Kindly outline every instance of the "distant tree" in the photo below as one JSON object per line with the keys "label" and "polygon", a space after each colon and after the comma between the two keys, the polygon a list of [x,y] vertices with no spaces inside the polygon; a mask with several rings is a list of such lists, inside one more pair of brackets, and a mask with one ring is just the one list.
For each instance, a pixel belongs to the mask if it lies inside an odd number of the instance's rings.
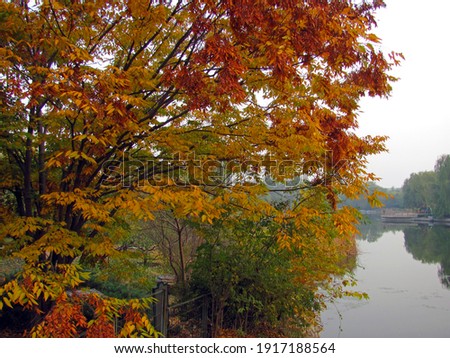
{"label": "distant tree", "polygon": [[402,188],[404,200],[404,206],[410,208],[431,207],[434,215],[437,217],[443,217],[450,216],[450,155],[442,155],[437,161],[435,165],[434,171],[414,173],[405,181]]}
{"label": "distant tree", "polygon": [[401,188],[384,188],[380,186],[373,182],[370,182],[367,189],[369,194],[374,195],[379,199],[378,205],[372,205],[375,204],[367,200],[367,195],[362,195],[355,199],[345,199],[344,197],[342,204],[351,206],[356,208],[360,210],[372,210],[375,206],[386,208],[399,208],[403,207],[403,193]]}
{"label": "distant tree", "polygon": [[434,204],[434,212],[436,216],[441,217],[450,217],[450,155],[442,155],[438,160],[435,166],[436,180],[435,187]]}
{"label": "distant tree", "polygon": [[405,180],[402,189],[403,191],[404,207],[411,208],[432,207],[434,203],[435,197],[436,173],[432,171],[426,171],[428,172],[412,173],[408,179]]}

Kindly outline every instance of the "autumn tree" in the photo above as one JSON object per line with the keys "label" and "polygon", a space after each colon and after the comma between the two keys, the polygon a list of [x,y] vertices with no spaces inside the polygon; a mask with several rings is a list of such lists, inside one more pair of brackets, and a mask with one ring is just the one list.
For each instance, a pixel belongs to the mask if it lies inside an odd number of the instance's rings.
{"label": "autumn tree", "polygon": [[[293,223],[297,230],[277,233],[279,244],[286,249],[309,245],[312,253],[315,246],[313,237],[323,232],[319,218],[325,217],[341,235],[354,233],[354,217],[352,211],[337,208],[338,196],[342,194],[352,197],[365,191],[365,183],[375,177],[365,169],[367,155],[384,150],[383,137],[358,137],[354,130],[358,125],[358,100],[364,96],[388,96],[392,79],[387,71],[399,61],[396,54],[385,55],[378,48],[379,39],[372,31],[376,24],[374,14],[384,1],[318,0],[294,1],[282,0],[162,1],[27,1],[4,2],[0,3],[0,69],[2,205],[1,212],[2,253],[23,259],[21,273],[0,288],[0,308],[19,306],[36,311],[44,320],[37,332],[57,334],[51,318],[61,313],[61,305],[76,305],[78,301],[66,295],[88,277],[82,263],[102,260],[117,253],[111,227],[124,212],[139,219],[153,220],[155,211],[170,210],[177,217],[212,223],[231,207],[239,208],[239,214],[254,222],[263,215],[269,215],[280,223]],[[302,199],[296,206],[281,212],[261,197],[268,188],[260,183],[266,175],[277,181],[293,178],[302,178],[291,190],[302,191]],[[305,203],[325,197],[329,204],[326,210]],[[100,310],[97,318],[107,321],[106,309]],[[307,276],[307,270],[298,263],[297,268]],[[74,307],[75,320],[83,321]]]}

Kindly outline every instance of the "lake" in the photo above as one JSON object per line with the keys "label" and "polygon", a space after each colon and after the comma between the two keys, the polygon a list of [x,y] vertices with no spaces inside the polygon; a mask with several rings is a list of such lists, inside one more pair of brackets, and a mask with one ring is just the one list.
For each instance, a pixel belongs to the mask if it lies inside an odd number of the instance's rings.
{"label": "lake", "polygon": [[352,298],[343,298],[328,306],[321,316],[323,328],[320,337],[377,338],[450,337],[450,228],[441,226],[414,226],[390,225],[376,220],[371,224],[361,226],[361,235],[358,239],[358,265],[353,274],[358,281],[355,290],[368,293],[370,300],[359,300]]}

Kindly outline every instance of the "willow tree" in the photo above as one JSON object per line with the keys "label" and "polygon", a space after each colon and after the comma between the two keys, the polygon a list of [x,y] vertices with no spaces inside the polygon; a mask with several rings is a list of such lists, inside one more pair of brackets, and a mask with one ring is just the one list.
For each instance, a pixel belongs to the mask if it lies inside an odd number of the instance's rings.
{"label": "willow tree", "polygon": [[[345,208],[337,209],[339,195],[355,196],[365,192],[366,182],[375,176],[366,171],[366,156],[384,150],[383,137],[360,137],[356,134],[359,99],[364,96],[387,96],[391,88],[388,70],[398,62],[398,54],[382,54],[378,45],[380,40],[373,32],[375,11],[384,5],[382,1],[312,0],[137,1],[25,1],[0,3],[0,62],[2,207],[1,214],[2,251],[23,259],[24,265],[18,276],[0,289],[0,307],[17,305],[38,311],[44,317],[62,304],[68,304],[67,292],[86,279],[79,263],[104,259],[115,252],[111,228],[115,220],[125,212],[141,219],[153,219],[156,211],[169,210],[176,216],[211,223],[231,207],[248,219],[257,220],[260,215],[269,215],[280,223],[290,221],[297,229],[278,233],[278,240],[283,247],[310,247],[316,257],[314,268],[320,267],[321,244],[329,246],[332,231],[343,234],[354,233],[355,213]],[[297,204],[282,213],[262,198],[269,185],[261,183],[266,176],[277,182],[298,178],[288,189],[299,193]],[[313,271],[299,261],[298,269],[306,275]],[[334,226],[325,230],[320,224],[323,217]],[[41,333],[50,327],[45,319],[39,327]]]}

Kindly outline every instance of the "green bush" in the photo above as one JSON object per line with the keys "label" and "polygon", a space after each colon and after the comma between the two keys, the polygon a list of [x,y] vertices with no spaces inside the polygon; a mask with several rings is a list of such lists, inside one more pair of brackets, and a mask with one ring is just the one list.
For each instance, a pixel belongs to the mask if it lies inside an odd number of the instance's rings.
{"label": "green bush", "polygon": [[293,319],[301,326],[303,318],[298,314],[306,309],[310,311],[320,308],[315,300],[313,292],[307,290],[299,283],[291,269],[291,255],[301,254],[281,249],[277,242],[276,236],[277,224],[269,220],[254,222],[246,220],[230,225],[223,223],[218,224],[205,230],[206,243],[199,248],[197,258],[192,268],[192,274],[190,290],[196,293],[208,293],[212,294],[214,325],[215,329],[228,328],[245,331],[253,331],[259,326],[276,328]]}
{"label": "green bush", "polygon": [[97,267],[92,270],[90,280],[86,283],[89,287],[94,288],[106,295],[111,297],[122,298],[143,298],[151,295],[152,289],[155,285],[157,275],[139,262],[128,257],[113,258],[107,263]]}

